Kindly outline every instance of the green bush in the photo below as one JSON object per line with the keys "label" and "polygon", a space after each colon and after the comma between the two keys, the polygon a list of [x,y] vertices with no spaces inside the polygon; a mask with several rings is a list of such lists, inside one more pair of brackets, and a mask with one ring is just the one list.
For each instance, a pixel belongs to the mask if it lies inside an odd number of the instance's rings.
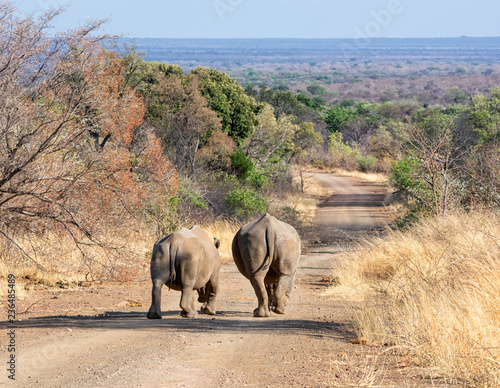
{"label": "green bush", "polygon": [[267,187],[269,182],[267,177],[261,173],[256,171],[252,172],[249,178],[250,181],[255,189],[260,190],[265,190]]}
{"label": "green bush", "polygon": [[352,147],[344,142],[342,134],[343,133],[337,132],[330,134],[328,143],[329,151],[330,167],[337,167],[344,168],[348,170],[354,170],[356,167],[356,160],[360,153],[359,148],[355,145]]}
{"label": "green bush", "polygon": [[268,206],[268,204],[265,198],[255,190],[245,187],[240,187],[228,192],[225,198],[225,204],[238,216],[243,216],[247,218],[257,213],[266,213]]}
{"label": "green bush", "polygon": [[356,157],[356,164],[357,168],[364,172],[370,171],[375,165],[377,162],[377,158],[373,156],[369,155],[363,156],[361,155]]}
{"label": "green bush", "polygon": [[245,154],[243,150],[239,149],[231,156],[231,164],[233,169],[238,177],[243,181],[250,177],[256,168],[255,165],[250,158]]}

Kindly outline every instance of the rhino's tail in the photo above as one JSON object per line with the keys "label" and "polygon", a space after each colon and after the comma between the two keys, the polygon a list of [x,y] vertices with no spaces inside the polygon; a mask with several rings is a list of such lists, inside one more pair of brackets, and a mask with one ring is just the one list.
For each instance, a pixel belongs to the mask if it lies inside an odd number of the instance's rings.
{"label": "rhino's tail", "polygon": [[175,271],[176,264],[177,246],[173,246],[173,244],[169,244],[168,248],[169,252],[168,253],[169,257],[170,269],[169,282],[170,280],[169,288],[171,288],[172,284],[172,283],[176,278],[176,269]]}
{"label": "rhino's tail", "polygon": [[275,244],[276,238],[274,229],[268,226],[266,229],[265,235],[267,251],[267,256],[264,261],[262,269],[263,271],[268,269],[271,264],[275,254]]}

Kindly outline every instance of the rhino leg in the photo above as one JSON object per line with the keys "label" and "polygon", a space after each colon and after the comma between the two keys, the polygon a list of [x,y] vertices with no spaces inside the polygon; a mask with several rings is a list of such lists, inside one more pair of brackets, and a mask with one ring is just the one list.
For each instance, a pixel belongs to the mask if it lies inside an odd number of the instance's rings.
{"label": "rhino leg", "polygon": [[149,310],[147,314],[148,319],[162,319],[161,308],[161,290],[164,282],[160,279],[153,279],[152,284],[153,282],[152,291],[152,302]]}
{"label": "rhino leg", "polygon": [[250,280],[256,294],[258,301],[258,308],[254,310],[254,317],[270,317],[268,293],[265,286],[264,281],[265,274],[258,273],[260,276],[253,275]]}
{"label": "rhino leg", "polygon": [[215,306],[216,297],[218,289],[218,279],[215,275],[214,277],[210,279],[206,286],[206,299],[201,309],[202,312],[209,315],[215,315],[216,311]]}
{"label": "rhino leg", "polygon": [[276,286],[275,284],[266,284],[266,288],[268,296],[268,303],[270,311],[274,306],[276,306],[275,294]]}
{"label": "rhino leg", "polygon": [[183,287],[181,297],[180,306],[182,310],[180,314],[182,317],[191,318],[195,318],[198,314],[194,307],[194,302],[195,300],[192,286],[190,287]]}
{"label": "rhino leg", "polygon": [[276,313],[281,314],[285,314],[285,307],[290,297],[293,286],[294,280],[294,276],[290,275],[281,275],[278,280],[277,285],[275,289],[275,304],[273,310]]}

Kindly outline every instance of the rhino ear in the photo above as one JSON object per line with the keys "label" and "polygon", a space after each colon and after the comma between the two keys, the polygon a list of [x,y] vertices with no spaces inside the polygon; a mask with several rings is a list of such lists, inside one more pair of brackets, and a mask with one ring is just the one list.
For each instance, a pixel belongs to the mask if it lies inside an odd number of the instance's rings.
{"label": "rhino ear", "polygon": [[220,246],[220,241],[216,238],[214,238],[214,243],[216,248],[218,249]]}

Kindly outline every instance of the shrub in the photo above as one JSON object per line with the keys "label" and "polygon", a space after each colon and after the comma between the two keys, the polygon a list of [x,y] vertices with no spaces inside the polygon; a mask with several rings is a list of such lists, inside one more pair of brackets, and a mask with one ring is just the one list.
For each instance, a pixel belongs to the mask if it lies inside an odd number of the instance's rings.
{"label": "shrub", "polygon": [[253,187],[258,190],[264,190],[267,188],[268,184],[268,179],[266,176],[259,172],[255,171],[255,172],[251,173],[249,179]]}
{"label": "shrub", "polygon": [[363,172],[367,172],[371,170],[375,165],[377,163],[377,159],[373,156],[369,155],[363,156],[361,155],[356,157],[356,166]]}
{"label": "shrub", "polygon": [[248,218],[257,213],[262,213],[267,212],[268,204],[265,198],[255,190],[244,187],[240,187],[228,192],[225,198],[225,204],[238,216]]}
{"label": "shrub", "polygon": [[344,142],[342,134],[339,132],[333,132],[329,137],[329,147],[330,161],[331,167],[337,167],[344,168],[348,170],[354,170],[356,166],[356,159],[359,155],[359,149],[356,145],[352,147]]}
{"label": "shrub", "polygon": [[242,149],[238,149],[231,157],[231,164],[237,176],[243,181],[250,177],[256,168],[255,165],[250,158],[246,155]]}

